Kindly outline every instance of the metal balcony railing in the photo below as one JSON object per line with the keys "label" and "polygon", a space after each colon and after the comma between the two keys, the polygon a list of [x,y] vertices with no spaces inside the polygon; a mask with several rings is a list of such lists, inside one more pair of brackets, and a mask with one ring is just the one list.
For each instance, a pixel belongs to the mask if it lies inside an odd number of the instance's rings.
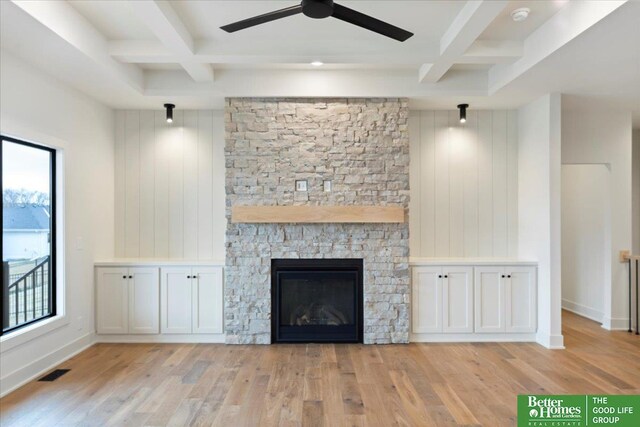
{"label": "metal balcony railing", "polygon": [[47,257],[37,263],[35,267],[23,274],[15,275],[9,275],[8,286],[5,290],[5,301],[3,301],[3,323],[4,329],[12,328],[30,322],[39,318],[48,316],[51,312],[52,302],[52,296],[50,290],[50,282],[49,278],[50,270],[50,257]]}

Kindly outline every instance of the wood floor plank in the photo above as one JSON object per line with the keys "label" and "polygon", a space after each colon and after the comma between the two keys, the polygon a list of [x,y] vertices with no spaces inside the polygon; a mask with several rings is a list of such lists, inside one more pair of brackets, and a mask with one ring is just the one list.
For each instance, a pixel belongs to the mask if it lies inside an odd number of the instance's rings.
{"label": "wood floor plank", "polygon": [[624,332],[608,332],[593,322],[570,313],[563,313],[563,328],[566,350],[548,350],[534,343],[438,344],[385,345],[315,344],[258,346],[207,344],[97,344],[58,366],[72,370],[54,382],[48,383],[33,381],[0,400],[0,423],[1,427],[98,426],[312,426],[513,426],[516,422],[516,398],[521,393],[559,394],[640,394],[640,337]]}

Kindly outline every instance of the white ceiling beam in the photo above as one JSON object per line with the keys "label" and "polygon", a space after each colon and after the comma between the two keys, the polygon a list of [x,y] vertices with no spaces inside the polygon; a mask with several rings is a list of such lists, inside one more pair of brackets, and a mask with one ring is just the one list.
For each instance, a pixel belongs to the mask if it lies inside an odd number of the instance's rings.
{"label": "white ceiling beam", "polygon": [[[276,53],[265,55],[262,46],[256,46],[256,42],[252,40],[227,41],[223,43],[206,40],[199,40],[195,42],[196,48],[191,59],[197,62],[207,64],[275,64],[279,63],[290,64],[307,64],[319,58],[326,64],[380,64],[380,56],[385,58],[384,66],[397,65],[416,66],[416,60],[414,52],[410,51],[387,50],[382,52],[358,52],[348,48],[345,52],[335,52],[319,55],[309,53],[308,46],[286,46],[280,51]],[[114,40],[109,43],[109,53],[120,61],[124,62],[141,64],[146,63],[177,63],[185,59],[174,53],[161,42],[156,40]],[[439,54],[438,45],[425,43],[420,49],[423,55],[431,59],[437,58]],[[335,47],[335,41],[326,42],[320,41],[314,46],[320,51],[329,52]]]}
{"label": "white ceiling beam", "polygon": [[506,40],[505,41],[483,40],[476,40],[464,54],[455,61],[456,63],[469,64],[489,64],[512,63],[522,57],[523,53],[523,42]]}
{"label": "white ceiling beam", "polygon": [[[627,0],[611,0],[607,1],[570,2],[551,18],[532,33],[524,42],[522,58],[511,64],[496,65],[489,70],[489,81],[488,86],[490,95],[494,94],[565,45],[627,2]],[[628,40],[629,47],[638,45]]]}
{"label": "white ceiling beam", "polygon": [[110,56],[108,50],[108,43],[104,36],[99,32],[80,14],[66,2],[13,0],[15,4],[39,22],[98,65],[101,70],[123,82],[140,93],[144,90],[144,74],[139,68],[129,64],[120,63]]}
{"label": "white ceiling beam", "polygon": [[465,4],[441,39],[440,44],[440,57],[433,63],[424,63],[419,70],[419,82],[430,83],[438,82],[443,76],[467,50],[502,11],[508,3],[506,0],[470,0]]}
{"label": "white ceiling beam", "polygon": [[193,59],[194,49],[194,43],[193,38],[184,24],[168,2],[163,0],[147,0],[145,1],[135,0],[130,2],[131,6],[141,19],[164,45],[173,53],[180,58],[179,62],[192,79],[197,82],[209,82],[214,80],[214,74],[213,69],[210,64],[203,64],[198,62]]}

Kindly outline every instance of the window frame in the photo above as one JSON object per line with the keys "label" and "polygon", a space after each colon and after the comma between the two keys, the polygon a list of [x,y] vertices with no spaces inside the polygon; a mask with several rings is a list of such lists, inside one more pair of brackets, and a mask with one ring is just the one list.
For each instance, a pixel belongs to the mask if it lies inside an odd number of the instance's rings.
{"label": "window frame", "polygon": [[[49,188],[50,196],[50,224],[51,224],[49,245],[50,249],[50,255],[49,272],[51,287],[49,293],[49,297],[50,311],[48,315],[37,318],[5,330],[4,327],[4,312],[0,318],[0,337],[4,338],[9,336],[14,332],[18,331],[26,327],[32,326],[40,322],[46,321],[57,316],[58,301],[57,276],[57,251],[58,247],[57,236],[57,202],[56,191],[57,187],[56,154],[57,150],[53,148],[0,134],[0,142],[5,141],[45,151],[49,153],[49,172],[50,184]],[[3,232],[0,236],[0,253],[3,253],[4,237],[4,228]],[[0,218],[4,225],[4,200],[0,212]],[[4,300],[4,284],[0,288],[0,299]],[[0,191],[3,191],[3,178],[0,172]],[[3,161],[3,151],[0,146],[0,166]],[[1,310],[5,310],[3,306]]]}

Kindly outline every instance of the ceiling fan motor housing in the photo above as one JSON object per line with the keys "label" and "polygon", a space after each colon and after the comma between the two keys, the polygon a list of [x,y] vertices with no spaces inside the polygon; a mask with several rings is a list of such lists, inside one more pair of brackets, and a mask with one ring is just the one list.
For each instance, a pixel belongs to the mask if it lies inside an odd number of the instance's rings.
{"label": "ceiling fan motor housing", "polygon": [[305,16],[316,19],[320,19],[330,17],[333,13],[333,0],[302,0],[301,7],[302,5],[302,11]]}

